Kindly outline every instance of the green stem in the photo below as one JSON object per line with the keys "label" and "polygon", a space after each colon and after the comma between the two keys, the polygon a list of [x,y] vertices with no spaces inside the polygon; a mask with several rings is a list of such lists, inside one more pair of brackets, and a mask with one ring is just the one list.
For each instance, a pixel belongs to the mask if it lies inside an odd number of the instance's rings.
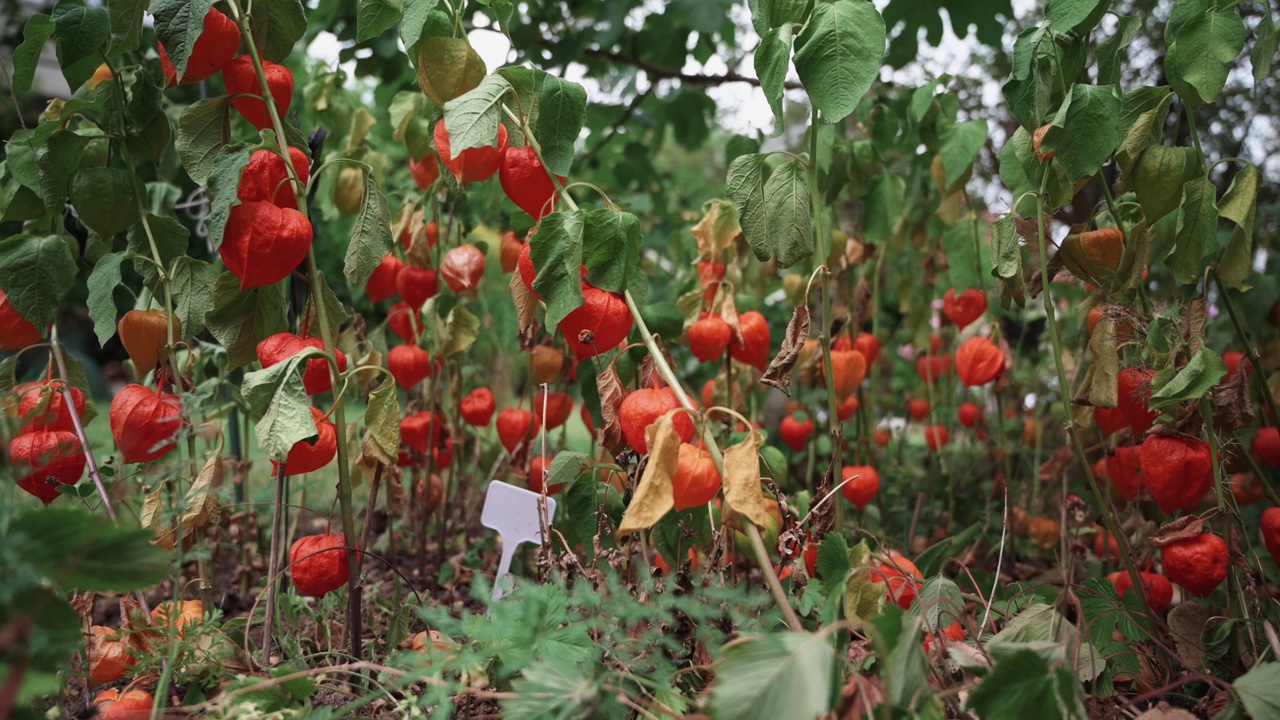
{"label": "green stem", "polygon": [[1219,291],[1219,295],[1227,310],[1237,336],[1243,347],[1246,355],[1255,371],[1255,376],[1261,388],[1262,393],[1272,416],[1272,422],[1280,422],[1280,411],[1277,407],[1276,400],[1266,379],[1266,374],[1260,358],[1250,341],[1249,337],[1227,288],[1214,268],[1212,274]]}
{"label": "green stem", "polygon": [[1102,189],[1107,206],[1118,229],[1120,229],[1123,235],[1127,240],[1127,235],[1122,222],[1118,213],[1118,209],[1110,187],[1106,180],[1103,170],[1100,167],[1096,174],[1096,177]]}

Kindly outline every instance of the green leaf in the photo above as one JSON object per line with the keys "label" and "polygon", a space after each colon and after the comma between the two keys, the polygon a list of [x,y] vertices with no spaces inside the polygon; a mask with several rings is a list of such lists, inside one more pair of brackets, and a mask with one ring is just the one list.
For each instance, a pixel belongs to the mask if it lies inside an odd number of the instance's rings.
{"label": "green leaf", "polygon": [[996,666],[970,694],[965,706],[984,720],[1020,720],[1026,717],[1028,708],[1035,708],[1036,717],[1045,720],[1085,720],[1087,716],[1081,700],[1079,684],[1073,678],[1057,669],[1052,670],[1039,654],[1031,650],[1019,650],[1000,659]]}
{"label": "green leaf", "polygon": [[1075,658],[1075,673],[1080,681],[1090,681],[1101,675],[1106,665],[1106,659],[1096,652],[1092,645],[1078,637],[1076,627],[1051,606],[1043,603],[1035,603],[1007,622],[1004,628],[989,641],[988,649],[995,656],[1012,654],[1028,647],[1049,657],[1064,658],[1066,650],[1070,649],[1071,657]]}
{"label": "green leaf", "polygon": [[1216,228],[1218,216],[1215,187],[1207,177],[1199,177],[1185,183],[1178,215],[1174,246],[1165,259],[1165,264],[1180,283],[1194,283],[1200,276],[1202,269],[1201,260],[1216,248]]}
{"label": "green leaf", "polygon": [[561,451],[554,457],[548,470],[546,486],[563,485],[567,487],[577,479],[590,459],[588,455],[580,452],[570,451]]}
{"label": "green leaf", "polygon": [[169,285],[174,297],[174,312],[181,319],[184,331],[187,336],[199,335],[206,326],[206,317],[214,308],[214,294],[209,291],[218,282],[219,268],[213,264],[184,255],[173,260],[169,274]]}
{"label": "green leaf", "polygon": [[54,25],[54,37],[59,64],[70,88],[74,91],[87,81],[99,64],[98,55],[107,50],[112,36],[110,17],[107,9],[99,7],[86,7],[83,0],[60,0],[49,15]]}
{"label": "green leaf", "polygon": [[206,316],[205,320],[209,330],[216,340],[226,348],[228,354],[229,370],[248,365],[256,360],[256,344],[270,335],[287,330],[285,282],[242,291],[239,287],[239,280],[229,273],[219,275],[212,291],[213,308]]}
{"label": "green leaf", "polygon": [[1196,13],[1176,30],[1168,46],[1164,64],[1170,83],[1176,92],[1194,107],[1213,102],[1225,86],[1231,65],[1245,47],[1246,29],[1243,19],[1233,7]]}
{"label": "green leaf", "polygon": [[857,0],[839,0],[829,3],[819,3],[814,8],[805,27],[796,39],[794,63],[800,79],[816,108],[830,121],[839,122],[852,113],[879,75],[886,42],[885,22],[873,4]]}
{"label": "green leaf", "polygon": [[1270,76],[1280,37],[1280,32],[1277,31],[1269,4],[1264,1],[1262,17],[1258,24],[1254,29],[1255,43],[1250,53],[1250,58],[1253,69],[1254,87],[1260,86],[1264,79]]}
{"label": "green leaf", "polygon": [[99,259],[87,280],[88,292],[87,308],[100,346],[104,346],[117,332],[118,311],[114,299],[114,291],[121,282],[120,266],[124,253],[117,252],[108,254]]}
{"label": "green leaf", "polygon": [[600,208],[585,212],[581,259],[588,271],[588,280],[599,289],[619,292],[625,289],[627,280],[631,273],[638,265],[643,238],[639,219],[633,214],[606,208]]}
{"label": "green leaf", "polygon": [[[920,707],[932,694],[926,689],[929,684],[929,670],[920,632],[915,617],[895,605],[888,605],[874,623],[876,631],[874,637],[876,650],[885,663],[883,678],[887,699],[890,705],[897,707]],[[935,712],[927,716],[942,717],[935,707]]]}
{"label": "green leaf", "polygon": [[308,334],[313,337],[338,337],[341,327],[346,321],[349,315],[347,309],[329,285],[327,277],[323,272],[319,272],[317,276],[318,294],[323,305],[328,323],[328,328],[322,327],[320,321],[320,313],[315,310],[315,296],[308,297],[306,314],[309,318],[307,329]]}
{"label": "green leaf", "polygon": [[297,442],[314,440],[319,434],[311,411],[311,405],[302,380],[302,369],[308,359],[323,354],[316,347],[307,349],[268,368],[245,374],[241,391],[251,410],[259,419],[255,429],[260,448],[274,461],[284,461],[290,451]]}
{"label": "green leaf", "polygon": [[902,177],[888,172],[881,172],[871,182],[864,200],[864,211],[863,230],[869,240],[875,243],[887,243],[893,238],[903,218],[905,183]]}
{"label": "green leaf", "polygon": [[483,146],[497,147],[498,127],[502,119],[502,100],[511,89],[510,83],[501,75],[490,74],[475,88],[444,104],[444,119],[449,138],[450,151],[455,159],[464,150]]}
{"label": "green leaf", "polygon": [[406,0],[400,27],[401,38],[411,57],[416,55],[416,47],[422,38],[433,36],[448,36],[452,29],[452,16],[436,8],[440,0]]}
{"label": "green leaf", "polygon": [[107,0],[111,33],[110,55],[114,55],[136,50],[140,45],[143,29],[143,22],[148,6],[148,0]]}
{"label": "green leaf", "polygon": [[975,244],[977,235],[976,218],[971,214],[947,227],[944,233],[942,243],[947,259],[950,284],[958,294],[970,288],[981,288],[979,273],[981,259],[976,256],[977,250]]}
{"label": "green leaf", "polygon": [[1280,662],[1265,662],[1257,665],[1235,680],[1232,685],[1250,717],[1256,720],[1273,720],[1280,717]]}
{"label": "green leaf", "polygon": [[585,122],[587,97],[585,89],[579,84],[558,78],[546,73],[536,74],[538,91],[537,114],[533,127],[534,134],[540,144],[543,157],[547,165],[556,175],[567,176],[571,168],[575,143]]}
{"label": "green leaf", "polygon": [[53,34],[55,26],[50,17],[44,14],[35,14],[29,18],[24,28],[23,42],[14,49],[11,58],[13,64],[12,87],[14,94],[20,95],[30,91],[34,77],[44,45]]}
{"label": "green leaf", "polygon": [[471,347],[479,336],[480,326],[480,320],[470,312],[462,304],[454,306],[449,312],[439,333],[439,340],[440,344],[439,355],[444,357],[465,351]]}
{"label": "green leaf", "polygon": [[912,605],[912,611],[917,613],[922,617],[924,629],[929,632],[945,629],[953,623],[962,620],[964,616],[964,601],[958,586],[951,580],[941,574],[926,581],[920,588]]}
{"label": "green leaf", "polygon": [[370,166],[360,164],[365,176],[363,187],[363,195],[360,212],[353,227],[344,262],[344,273],[352,289],[363,288],[385,255],[391,250],[393,243],[391,235],[391,217],[386,198],[374,178]]}
{"label": "green leaf", "polygon": [[264,59],[279,63],[284,61],[291,53],[296,43],[305,35],[307,28],[306,12],[302,0],[254,0],[251,29],[260,53]]}
{"label": "green leaf", "polygon": [[239,204],[238,189],[240,178],[252,155],[244,144],[223,146],[214,158],[211,171],[208,175],[206,184],[210,203],[209,214],[206,219],[210,244],[215,251],[222,245],[225,227],[232,207]]}
{"label": "green leaf", "polygon": [[184,167],[192,180],[201,185],[207,185],[220,153],[230,140],[231,132],[229,117],[230,96],[219,96],[212,98],[198,100],[185,108],[179,116],[177,136],[175,146]]}
{"label": "green leaf", "polygon": [[[150,9],[154,17],[154,25],[157,38],[163,46],[179,78],[185,74],[190,55],[199,36],[203,33],[204,19],[215,0],[152,0]],[[255,18],[259,7],[255,3]]]}
{"label": "green leaf", "polygon": [[60,587],[99,592],[127,592],[148,587],[161,581],[171,569],[166,553],[150,544],[150,531],[136,526],[118,525],[102,516],[96,516],[83,509],[70,505],[62,507],[53,506],[25,512],[13,519],[8,530],[9,540],[25,537],[25,542],[19,541],[22,556]]}
{"label": "green leaf", "polygon": [[138,221],[140,214],[138,199],[135,193],[134,179],[128,171],[109,167],[82,167],[72,178],[70,190],[70,200],[79,218],[86,226],[105,237],[110,237],[131,227]]}
{"label": "green leaf", "polygon": [[1048,21],[1063,30],[1071,29],[1082,23],[1087,19],[1101,6],[1109,4],[1109,0],[1046,0],[1045,7],[1045,16]]}
{"label": "green leaf", "polygon": [[843,588],[849,575],[853,568],[850,562],[849,548],[843,536],[837,533],[828,533],[818,546],[818,555],[816,565],[817,574],[821,579],[823,592],[831,596]]}
{"label": "green leaf", "polygon": [[38,328],[45,329],[56,315],[59,301],[75,285],[77,273],[76,263],[70,249],[74,241],[70,238],[57,235],[36,236],[21,234],[0,241],[0,288],[7,296],[8,301],[17,312]]}
{"label": "green leaf", "polygon": [[1160,143],[1164,130],[1164,123],[1174,96],[1168,87],[1140,87],[1125,93],[1117,131],[1122,138],[1115,155],[1116,164],[1120,169],[1121,181],[1127,179],[1140,156],[1149,145]]}
{"label": "green leaf", "polygon": [[[38,170],[39,190],[46,209],[51,214],[61,214],[70,190],[71,180],[81,166],[81,158],[86,147],[93,141],[92,137],[65,130],[53,133],[44,145],[35,150],[34,161]],[[11,145],[10,154],[14,153]]]}
{"label": "green leaf", "polygon": [[405,0],[359,0],[356,10],[357,42],[361,43],[378,36],[395,25],[401,18]]}
{"label": "green leaf", "polygon": [[1151,402],[1152,407],[1171,407],[1182,401],[1198,400],[1221,381],[1227,374],[1226,365],[1218,354],[1202,345],[1186,364],[1163,385],[1157,386],[1153,383]]}
{"label": "green leaf", "polygon": [[1112,85],[1119,86],[1121,79],[1122,54],[1131,44],[1142,24],[1141,18],[1133,16],[1119,17],[1116,32],[1098,45],[1096,52],[1098,64],[1098,72],[1096,80],[1098,85]]}
{"label": "green leaf", "polygon": [[744,638],[724,647],[716,669],[716,676],[711,689],[711,709],[715,717],[739,720],[775,720],[779,718],[814,718],[829,711],[835,658],[825,636],[801,632],[776,632],[761,636]]}
{"label": "green leaf", "polygon": [[793,29],[790,23],[764,33],[754,53],[754,67],[762,89],[774,115],[774,131],[775,135],[781,132],[785,124],[782,107],[785,82],[790,63]]}
{"label": "green leaf", "polygon": [[1001,294],[1002,306],[1007,310],[1013,302],[1020,307],[1025,307],[1026,289],[1022,265],[1022,253],[1016,229],[1014,215],[1010,213],[996,221],[992,226],[992,276],[997,280]]}
{"label": "green leaf", "polygon": [[1184,185],[1201,174],[1200,157],[1193,148],[1152,145],[1144,150],[1133,169],[1133,186],[1148,223],[1152,224],[1179,206],[1183,195]]}
{"label": "green leaf", "polygon": [[812,255],[815,249],[807,171],[799,160],[793,158],[785,161],[777,167],[764,184],[764,204],[768,233],[765,239],[746,237],[758,259],[764,261],[771,257],[775,257],[780,268],[787,268]]}
{"label": "green leaf", "polygon": [[379,462],[388,465],[394,464],[397,458],[400,441],[400,411],[394,378],[387,374],[383,378],[381,383],[369,395],[364,416],[365,425],[368,431],[364,446],[367,454],[373,454]]}
{"label": "green leaf", "polygon": [[[130,252],[138,257],[134,259],[134,267],[148,285],[153,284],[159,279],[159,270],[153,262],[147,262],[140,258],[152,258],[151,242],[153,239],[163,267],[169,268],[177,258],[185,256],[188,246],[189,232],[183,224],[175,218],[167,216],[158,216],[148,213],[146,217],[147,225],[139,224],[132,228],[127,237],[127,246]],[[150,238],[145,228],[150,227]]]}
{"label": "green leaf", "polygon": [[947,126],[939,135],[941,144],[939,151],[945,172],[945,186],[951,189],[969,168],[988,137],[987,121],[981,119]]}
{"label": "green leaf", "polygon": [[726,193],[740,215],[740,225],[744,235],[753,247],[767,248],[769,233],[764,198],[764,188],[768,175],[768,168],[765,164],[768,155],[749,153],[735,158],[729,165],[726,183]]}
{"label": "green leaf", "polygon": [[1219,216],[1235,225],[1229,242],[1215,271],[1220,278],[1231,287],[1242,290],[1249,289],[1242,281],[1253,272],[1254,236],[1257,207],[1257,197],[1260,174],[1255,165],[1245,164],[1233,179],[1220,203]]}
{"label": "green leaf", "polygon": [[886,591],[884,582],[876,582],[872,580],[871,569],[873,562],[867,541],[863,540],[849,550],[848,561],[853,570],[844,583],[844,612],[846,619],[856,623],[867,623],[877,617],[885,607]]}
{"label": "green leaf", "polygon": [[530,237],[531,257],[537,272],[533,285],[534,289],[546,304],[546,323],[548,327],[555,327],[571,312],[583,303],[580,268],[582,264],[582,250],[586,224],[586,215],[581,211],[573,212],[561,211],[550,214],[542,220],[537,232]]}
{"label": "green leaf", "polygon": [[1123,103],[1116,87],[1076,84],[1057,114],[1050,129],[1043,138],[1042,152],[1056,152],[1055,160],[1067,171],[1068,180],[1074,181],[1094,175],[1120,143],[1118,125]]}

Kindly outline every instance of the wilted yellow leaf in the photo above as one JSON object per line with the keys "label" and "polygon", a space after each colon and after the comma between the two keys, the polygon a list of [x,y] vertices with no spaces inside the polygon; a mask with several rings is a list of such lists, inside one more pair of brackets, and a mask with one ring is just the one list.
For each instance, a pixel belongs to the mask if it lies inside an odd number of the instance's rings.
{"label": "wilted yellow leaf", "polygon": [[632,500],[627,509],[616,533],[618,537],[650,528],[674,507],[674,494],[672,478],[677,468],[681,439],[674,426],[675,413],[683,411],[674,410],[664,415],[649,427],[647,433],[649,459]]}
{"label": "wilted yellow leaf", "polygon": [[744,441],[727,449],[724,453],[724,481],[723,485],[725,500],[731,509],[741,514],[759,527],[766,527],[769,523],[769,517],[764,507],[759,468],[759,449],[763,440],[763,434],[753,431]]}

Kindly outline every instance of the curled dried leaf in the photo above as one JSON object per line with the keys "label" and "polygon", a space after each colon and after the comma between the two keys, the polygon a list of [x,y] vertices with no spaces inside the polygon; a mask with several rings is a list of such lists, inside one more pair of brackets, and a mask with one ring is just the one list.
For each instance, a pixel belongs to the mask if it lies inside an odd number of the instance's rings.
{"label": "curled dried leaf", "polygon": [[721,317],[730,327],[732,340],[739,343],[743,342],[740,320],[733,297],[733,293],[726,291],[723,295],[723,300],[720,311]]}
{"label": "curled dried leaf", "polygon": [[1228,434],[1245,427],[1252,427],[1255,421],[1255,414],[1252,403],[1249,385],[1249,377],[1247,372],[1237,372],[1213,389],[1214,411],[1214,426],[1219,432]]}
{"label": "curled dried leaf", "polygon": [[787,327],[780,351],[773,359],[760,379],[761,383],[777,388],[789,396],[792,371],[800,354],[805,342],[808,338],[810,329],[810,315],[807,305],[801,304],[794,308],[793,315]]}
{"label": "curled dried leaf", "polygon": [[616,533],[619,538],[640,531],[649,529],[674,507],[674,493],[672,479],[677,469],[681,440],[674,424],[675,413],[681,410],[673,410],[662,416],[648,428],[646,435],[649,452],[648,462]]}
{"label": "curled dried leaf", "polygon": [[619,418],[619,409],[626,393],[616,371],[615,363],[611,363],[597,377],[597,386],[604,425],[601,430],[600,439],[605,448],[616,457],[627,448],[621,429]]}
{"label": "curled dried leaf", "polygon": [[532,324],[537,303],[536,299],[525,285],[519,273],[515,272],[511,276],[509,286],[513,299],[517,315],[519,329],[522,333]]}
{"label": "curled dried leaf", "polygon": [[730,508],[744,516],[760,528],[768,525],[769,517],[764,506],[759,467],[759,449],[763,441],[763,434],[752,431],[745,440],[725,450],[724,457],[723,489],[726,502]]}
{"label": "curled dried leaf", "polygon": [[1169,544],[1192,537],[1201,533],[1204,529],[1205,523],[1199,516],[1189,515],[1177,519],[1161,527],[1156,536],[1151,538],[1152,544],[1157,547],[1163,547]]}

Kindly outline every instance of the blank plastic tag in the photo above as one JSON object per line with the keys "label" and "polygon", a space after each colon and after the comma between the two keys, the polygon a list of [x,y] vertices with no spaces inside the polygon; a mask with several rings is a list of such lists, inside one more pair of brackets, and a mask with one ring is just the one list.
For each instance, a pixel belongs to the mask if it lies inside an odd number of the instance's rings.
{"label": "blank plastic tag", "polygon": [[[540,494],[500,481],[494,481],[489,484],[481,519],[482,524],[498,533],[502,539],[502,554],[494,581],[492,601],[496,601],[503,596],[503,578],[510,573],[510,566],[516,550],[520,544],[529,542],[542,544],[541,530],[544,523],[539,516]],[[546,500],[546,512],[545,525],[549,528],[555,512],[556,501],[548,496]]]}

